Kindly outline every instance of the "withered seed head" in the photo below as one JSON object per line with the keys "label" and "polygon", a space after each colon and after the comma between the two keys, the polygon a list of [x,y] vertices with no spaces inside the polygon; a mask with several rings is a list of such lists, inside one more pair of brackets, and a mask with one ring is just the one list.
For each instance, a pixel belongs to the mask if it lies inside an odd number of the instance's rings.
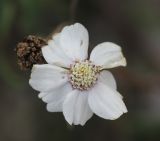
{"label": "withered seed head", "polygon": [[46,62],[44,58],[43,57],[41,49],[44,45],[47,45],[47,41],[44,39],[43,38],[31,35],[30,35],[26,37],[25,37],[22,42],[20,42],[18,43],[16,48],[15,50],[17,55],[18,61],[18,65],[20,66],[21,70],[27,70],[32,68],[33,64],[45,64]]}

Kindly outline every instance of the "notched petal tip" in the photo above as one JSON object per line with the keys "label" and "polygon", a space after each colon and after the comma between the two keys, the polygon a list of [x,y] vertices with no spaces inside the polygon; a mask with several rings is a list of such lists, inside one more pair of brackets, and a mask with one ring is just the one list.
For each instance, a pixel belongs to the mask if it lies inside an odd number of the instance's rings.
{"label": "notched petal tip", "polygon": [[120,94],[115,90],[102,83],[98,83],[98,85],[92,90],[88,100],[90,107],[95,114],[102,118],[112,120],[118,119],[122,114],[127,112],[127,109],[121,97],[119,96]]}
{"label": "notched petal tip", "polygon": [[122,116],[129,111],[127,110],[126,106],[125,105],[125,107],[121,113],[116,117],[111,118],[110,120],[116,120]]}
{"label": "notched petal tip", "polygon": [[116,44],[109,42],[105,42],[103,43],[102,43],[96,46],[92,51],[90,56],[90,60],[94,62],[97,66],[98,65],[102,66],[103,69],[107,69],[116,67],[121,66],[125,66],[127,65],[125,57],[123,55],[121,47]]}
{"label": "notched petal tip", "polygon": [[31,76],[29,80],[29,84],[35,91],[39,91],[35,86],[35,84],[32,79],[32,78]]}
{"label": "notched petal tip", "polygon": [[68,95],[64,101],[63,106],[63,114],[64,116],[66,121],[71,125],[80,125],[82,126],[92,117],[93,113],[90,108],[88,104],[88,95],[87,93],[83,93],[77,90],[73,90],[72,92],[68,93]]}
{"label": "notched petal tip", "polygon": [[46,110],[49,112],[54,112],[51,110],[51,106],[50,108],[49,104],[46,105]]}
{"label": "notched petal tip", "polygon": [[122,66],[126,67],[127,66],[127,62],[125,57],[123,57],[122,62]]}

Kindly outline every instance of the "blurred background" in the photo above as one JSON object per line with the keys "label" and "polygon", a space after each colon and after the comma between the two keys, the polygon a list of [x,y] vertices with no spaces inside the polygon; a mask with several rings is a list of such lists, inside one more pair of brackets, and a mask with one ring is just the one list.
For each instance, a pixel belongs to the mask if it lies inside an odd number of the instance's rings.
{"label": "blurred background", "polygon": [[[160,141],[160,0],[71,0],[0,0],[0,87],[0,141],[87,141]],[[24,72],[19,69],[16,58],[16,53],[13,51],[17,43],[30,34],[45,37],[53,31],[59,25],[66,22],[80,22],[89,30],[90,40],[90,52],[95,45],[104,41],[110,41],[118,44],[122,47],[123,52],[127,59],[128,65],[126,68],[118,68],[111,70],[117,81],[118,89],[123,96],[129,112],[118,119],[114,121],[104,120],[94,115],[86,124],[84,127],[78,126],[69,126],[64,119],[62,113],[50,113],[45,110],[45,105],[37,96],[37,92],[32,89],[28,83],[30,75],[30,71]]]}

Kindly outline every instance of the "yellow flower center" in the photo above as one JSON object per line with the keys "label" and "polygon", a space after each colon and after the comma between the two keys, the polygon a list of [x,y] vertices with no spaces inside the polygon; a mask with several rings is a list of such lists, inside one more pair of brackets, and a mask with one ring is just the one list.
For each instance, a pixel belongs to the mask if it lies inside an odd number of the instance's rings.
{"label": "yellow flower center", "polygon": [[98,74],[100,71],[100,66],[98,66],[94,65],[91,61],[85,60],[84,61],[76,62],[74,63],[76,64],[71,65],[69,77],[70,82],[73,88],[75,88],[81,90],[87,90],[94,85],[97,81]]}

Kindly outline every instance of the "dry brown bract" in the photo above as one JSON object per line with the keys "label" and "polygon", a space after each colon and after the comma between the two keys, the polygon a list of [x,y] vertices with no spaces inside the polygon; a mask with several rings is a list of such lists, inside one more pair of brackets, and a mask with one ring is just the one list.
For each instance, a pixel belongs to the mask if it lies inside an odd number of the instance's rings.
{"label": "dry brown bract", "polygon": [[45,45],[47,45],[47,41],[44,39],[43,38],[31,35],[30,35],[26,37],[25,37],[22,42],[20,42],[18,43],[16,48],[15,50],[17,54],[18,62],[19,67],[20,65],[21,70],[27,70],[32,68],[33,64],[45,64],[46,62],[42,55],[42,53],[41,48]]}

